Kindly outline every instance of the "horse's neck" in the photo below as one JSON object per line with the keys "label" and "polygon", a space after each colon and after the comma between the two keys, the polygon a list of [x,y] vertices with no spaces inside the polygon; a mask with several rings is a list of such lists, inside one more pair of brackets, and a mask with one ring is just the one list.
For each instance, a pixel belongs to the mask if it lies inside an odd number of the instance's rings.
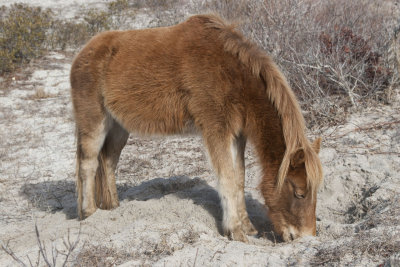
{"label": "horse's neck", "polygon": [[281,120],[272,104],[267,99],[261,99],[253,103],[253,109],[250,116],[249,128],[250,132],[248,136],[250,140],[253,144],[257,154],[264,173],[264,179],[268,179],[274,182],[286,148],[282,129]]}

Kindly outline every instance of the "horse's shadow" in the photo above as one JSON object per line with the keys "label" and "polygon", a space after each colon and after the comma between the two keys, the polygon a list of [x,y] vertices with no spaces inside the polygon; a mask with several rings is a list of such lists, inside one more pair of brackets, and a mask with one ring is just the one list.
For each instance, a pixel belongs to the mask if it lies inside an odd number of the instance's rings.
{"label": "horse's shadow", "polygon": [[[172,194],[182,199],[192,199],[194,204],[201,206],[206,210],[215,218],[218,230],[222,235],[222,210],[220,204],[220,200],[217,191],[203,180],[197,177],[192,179],[186,176],[178,176],[167,178],[157,178],[144,182],[137,186],[132,186],[128,184],[123,184],[117,186],[120,201],[127,200],[131,200],[146,201],[150,199],[159,199],[167,195]],[[49,181],[36,184],[25,184],[21,189],[21,193],[37,208],[43,211],[52,212],[64,212],[68,220],[77,218],[75,190],[75,184],[71,181]],[[272,231],[272,226],[267,217],[264,205],[250,195],[246,195],[246,206],[250,219],[260,234],[273,241],[276,238],[270,234]]]}

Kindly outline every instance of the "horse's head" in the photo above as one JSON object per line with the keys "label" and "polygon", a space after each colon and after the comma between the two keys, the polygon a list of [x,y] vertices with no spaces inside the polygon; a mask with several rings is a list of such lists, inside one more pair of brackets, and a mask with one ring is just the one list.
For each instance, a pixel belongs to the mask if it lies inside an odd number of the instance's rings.
{"label": "horse's head", "polygon": [[[299,237],[310,235],[316,235],[316,201],[317,197],[315,187],[313,191],[307,178],[305,162],[305,157],[303,149],[298,149],[291,157],[290,166],[284,183],[280,191],[277,190],[269,191],[274,196],[265,196],[266,203],[269,208],[269,217],[274,226],[275,231],[282,236],[284,241],[289,241]],[[317,155],[319,152],[321,139],[318,139],[311,145]]]}

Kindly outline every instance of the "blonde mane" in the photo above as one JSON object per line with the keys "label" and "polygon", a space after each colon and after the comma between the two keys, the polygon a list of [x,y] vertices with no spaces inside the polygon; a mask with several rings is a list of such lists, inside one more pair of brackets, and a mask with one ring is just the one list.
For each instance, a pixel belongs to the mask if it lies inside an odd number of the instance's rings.
{"label": "blonde mane", "polygon": [[316,192],[322,180],[323,175],[320,161],[316,153],[311,146],[305,135],[305,125],[304,118],[301,112],[300,107],[296,98],[286,79],[278,67],[268,55],[256,45],[247,39],[239,32],[235,30],[235,25],[225,23],[222,19],[215,15],[208,15],[203,18],[207,20],[206,27],[219,30],[220,34],[220,38],[223,42],[225,51],[230,53],[238,58],[242,64],[250,68],[253,74],[261,78],[265,85],[265,90],[270,100],[276,109],[281,119],[282,127],[286,148],[282,162],[276,180],[278,191],[282,188],[284,182],[289,168],[291,156],[300,148],[304,149],[305,162],[307,177],[307,183],[312,192]]}

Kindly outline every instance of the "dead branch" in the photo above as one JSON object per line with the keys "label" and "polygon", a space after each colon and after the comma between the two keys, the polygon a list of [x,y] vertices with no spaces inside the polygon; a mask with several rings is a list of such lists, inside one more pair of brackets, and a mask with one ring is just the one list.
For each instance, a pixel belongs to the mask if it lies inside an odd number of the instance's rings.
{"label": "dead branch", "polygon": [[[79,229],[78,235],[75,241],[71,242],[70,237],[70,228],[68,231],[67,240],[63,239],[63,243],[68,252],[63,253],[58,250],[53,243],[51,250],[52,250],[52,262],[50,262],[47,256],[46,248],[40,239],[40,234],[36,222],[35,223],[35,230],[36,238],[38,246],[38,253],[37,260],[34,265],[31,260],[29,256],[27,256],[29,263],[31,267],[35,266],[39,266],[40,262],[40,257],[42,256],[45,262],[45,265],[49,267],[55,267],[57,264],[57,259],[60,254],[66,257],[65,258],[62,267],[66,266],[68,260],[72,253],[76,248],[80,240],[81,225]],[[28,265],[26,264],[18,257],[15,254],[8,246],[8,244],[1,243],[1,248],[5,253],[9,255],[21,266],[27,267]]]}
{"label": "dead branch", "polygon": [[52,266],[48,260],[47,258],[47,254],[45,248],[42,244],[41,239],[40,241],[40,236],[36,222],[35,223],[35,231],[38,245],[39,249],[40,252],[44,260],[48,267],[50,267]]}
{"label": "dead branch", "polygon": [[5,245],[2,241],[1,243],[1,247],[5,253],[9,255],[17,262],[22,266],[26,266],[24,267],[28,266],[18,258],[15,254],[8,246],[9,245]]}
{"label": "dead branch", "polygon": [[329,139],[338,139],[347,135],[353,132],[368,131],[385,128],[388,128],[395,124],[399,124],[400,122],[400,120],[395,120],[393,121],[381,123],[370,124],[369,126],[363,127],[358,127],[345,133],[338,135],[329,137],[331,138]]}

